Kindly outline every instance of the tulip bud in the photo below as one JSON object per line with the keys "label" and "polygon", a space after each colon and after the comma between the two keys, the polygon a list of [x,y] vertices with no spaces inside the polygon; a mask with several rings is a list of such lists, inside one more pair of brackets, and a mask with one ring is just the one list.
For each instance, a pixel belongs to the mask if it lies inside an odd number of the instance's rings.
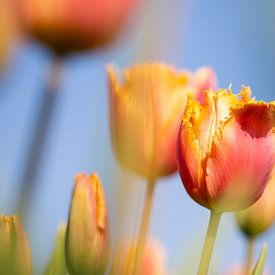
{"label": "tulip bud", "polygon": [[96,47],[110,42],[117,33],[126,19],[135,4],[136,0],[46,0],[14,0],[19,17],[25,31],[26,32],[55,50],[57,53],[61,54],[84,50]]}
{"label": "tulip bud", "polygon": [[193,76],[190,72],[186,71],[178,72],[171,67],[164,64],[156,63],[144,63],[146,64],[135,65],[129,69],[124,70],[121,77],[116,72],[113,66],[108,66],[109,87],[110,97],[110,118],[113,146],[116,156],[123,167],[128,170],[148,179],[155,179],[162,176],[168,175],[176,171],[177,166],[176,161],[176,144],[180,123],[185,107],[188,93],[192,93],[196,96],[199,92]]}
{"label": "tulip bud", "polygon": [[65,258],[65,242],[66,228],[66,224],[61,224],[58,229],[58,234],[56,239],[56,243],[54,248],[53,253],[47,268],[45,275],[68,275],[68,273]]}
{"label": "tulip bud", "polygon": [[32,275],[32,266],[31,253],[28,240],[24,228],[19,219],[17,215],[10,217],[2,215],[0,218],[0,275]]}
{"label": "tulip bud", "polygon": [[239,212],[236,215],[238,224],[243,233],[249,238],[253,238],[264,232],[270,227],[271,227],[274,221],[275,217],[275,169],[273,175],[266,188],[263,194],[259,200],[249,208]]}
{"label": "tulip bud", "polygon": [[[138,275],[162,275],[166,274],[165,269],[166,252],[164,247],[161,242],[155,239],[149,238],[145,246],[140,272]],[[129,246],[123,244],[119,245],[115,253],[112,264],[111,271],[111,275],[128,275],[133,273],[134,262],[135,256],[136,247],[136,243],[133,243]]]}
{"label": "tulip bud", "polygon": [[258,200],[271,176],[275,161],[275,137],[274,133],[275,121],[275,103],[259,102],[250,98],[250,89],[244,87],[239,95],[232,94],[231,90],[220,90],[215,93],[209,91],[205,91],[205,100],[203,105],[189,97],[179,134],[177,155],[178,159],[178,166],[182,181],[189,195],[198,203],[216,212],[231,211],[240,211],[250,206]]}
{"label": "tulip bud", "polygon": [[108,264],[110,248],[109,243],[109,230],[107,214],[107,209],[103,187],[97,175],[92,173],[91,177],[83,173],[76,176],[74,189],[72,198],[67,232],[66,239],[66,259],[68,270],[71,275],[97,275],[104,274]]}

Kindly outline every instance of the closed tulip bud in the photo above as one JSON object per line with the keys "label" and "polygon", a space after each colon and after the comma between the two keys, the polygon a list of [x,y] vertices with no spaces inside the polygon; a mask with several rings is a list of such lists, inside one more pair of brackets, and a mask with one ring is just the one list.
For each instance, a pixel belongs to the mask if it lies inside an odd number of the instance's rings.
{"label": "closed tulip bud", "polygon": [[10,217],[2,215],[0,218],[0,275],[32,275],[32,266],[31,253],[28,240],[24,228],[19,219],[17,215]]}
{"label": "closed tulip bud", "polygon": [[253,238],[264,232],[269,228],[270,228],[274,221],[275,217],[275,170],[271,179],[268,183],[266,188],[263,194],[259,200],[249,208],[244,210],[237,213],[237,221],[240,228],[245,235],[250,238]]}
{"label": "closed tulip bud", "polygon": [[108,43],[117,33],[121,27],[129,13],[135,4],[136,0],[46,0],[14,0],[20,21],[25,31],[52,48],[58,53],[65,53],[89,49]]}
{"label": "closed tulip bud", "polygon": [[[162,275],[166,274],[165,268],[166,268],[165,264],[166,258],[166,252],[164,247],[162,243],[155,239],[149,238],[145,246],[143,257],[141,264],[141,268],[138,275]],[[128,275],[133,273],[134,261],[136,248],[136,244],[132,243],[129,247],[125,244],[118,247],[113,258],[113,261],[111,269],[111,275]]]}
{"label": "closed tulip bud", "polygon": [[198,203],[216,212],[231,211],[239,211],[250,206],[258,200],[271,176],[275,160],[275,137],[274,133],[275,119],[275,103],[260,102],[250,98],[250,88],[243,88],[240,95],[235,95],[230,91],[220,90],[215,93],[209,91],[205,91],[205,100],[202,105],[194,99],[189,98],[179,134],[177,155],[179,171],[184,185],[190,196]]}
{"label": "closed tulip bud", "polygon": [[89,176],[83,173],[76,176],[74,189],[72,198],[67,232],[66,237],[66,259],[68,270],[71,275],[100,275],[105,273],[109,259],[109,230],[107,214],[107,209],[103,187],[97,175],[93,174]]}
{"label": "closed tulip bud", "polygon": [[46,271],[44,275],[68,275],[69,273],[68,274],[65,258],[65,242],[66,228],[66,224],[61,224],[58,229],[58,232],[54,249]]}
{"label": "closed tulip bud", "polygon": [[178,72],[171,67],[164,64],[156,63],[146,63],[144,64],[136,65],[128,69],[124,70],[121,77],[117,75],[114,66],[108,66],[109,85],[110,97],[110,118],[113,146],[116,156],[123,167],[128,170],[148,179],[155,179],[162,176],[168,175],[176,171],[177,166],[176,161],[176,142],[181,119],[185,108],[188,93],[198,94],[198,88],[195,84],[193,75],[186,71]]}

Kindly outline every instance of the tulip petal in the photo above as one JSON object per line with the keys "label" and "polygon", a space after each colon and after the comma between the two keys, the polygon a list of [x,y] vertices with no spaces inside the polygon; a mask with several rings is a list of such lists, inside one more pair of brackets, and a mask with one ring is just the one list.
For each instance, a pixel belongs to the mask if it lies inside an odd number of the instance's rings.
{"label": "tulip petal", "polygon": [[[208,196],[212,209],[216,208],[220,211],[231,211],[243,209],[249,206],[257,200],[262,194],[266,184],[271,175],[275,160],[275,138],[271,128],[275,126],[275,109],[273,104],[257,103],[251,102],[246,104],[232,109],[232,115],[216,133],[213,138],[212,149],[207,164],[206,189],[207,187]],[[231,202],[233,196],[235,199],[235,204]]]}
{"label": "tulip petal", "polygon": [[199,103],[190,98],[188,99],[186,110],[180,130],[178,140],[177,155],[179,172],[185,187],[190,196],[196,201],[202,205],[207,206],[208,204],[203,187],[200,181],[202,171],[201,162],[201,151],[199,145],[198,139],[197,139],[192,119],[191,118],[195,119],[195,115],[200,109]]}

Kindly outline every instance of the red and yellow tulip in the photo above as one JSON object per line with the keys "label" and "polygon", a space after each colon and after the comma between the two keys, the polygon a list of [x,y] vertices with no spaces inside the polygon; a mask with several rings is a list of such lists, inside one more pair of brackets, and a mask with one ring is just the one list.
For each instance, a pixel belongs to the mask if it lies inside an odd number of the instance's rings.
{"label": "red and yellow tulip", "polygon": [[275,137],[274,133],[275,119],[275,102],[267,103],[251,99],[250,88],[243,88],[239,95],[232,94],[231,90],[219,90],[215,93],[210,90],[205,92],[205,100],[202,105],[194,99],[189,98],[179,134],[177,155],[179,171],[184,185],[190,196],[198,203],[216,212],[231,211],[237,211],[248,207],[258,200],[271,176],[275,161]]}

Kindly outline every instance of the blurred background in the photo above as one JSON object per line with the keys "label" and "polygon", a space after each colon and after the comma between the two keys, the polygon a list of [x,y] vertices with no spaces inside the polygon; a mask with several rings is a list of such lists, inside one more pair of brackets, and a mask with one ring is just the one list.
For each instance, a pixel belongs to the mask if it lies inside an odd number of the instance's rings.
{"label": "blurred background", "polygon": [[[57,225],[67,219],[70,199],[75,174],[82,171],[90,172],[97,171],[105,186],[109,208],[113,242],[129,236],[136,228],[136,221],[141,209],[140,205],[145,187],[143,180],[124,173],[116,162],[112,150],[109,128],[107,79],[104,65],[114,63],[123,68],[142,61],[159,60],[173,65],[178,68],[187,68],[193,70],[200,66],[210,65],[217,73],[219,87],[228,87],[231,83],[233,90],[236,94],[242,85],[250,85],[256,98],[268,101],[274,100],[275,80],[275,2],[271,0],[263,1],[236,0],[228,1],[178,0],[144,0],[143,5],[133,12],[112,44],[106,47],[67,56],[64,60],[60,80],[55,87],[58,94],[40,155],[33,193],[28,202],[28,217],[24,222],[31,244],[35,274],[40,274],[46,265],[53,246]],[[25,36],[13,26],[10,30],[0,8],[0,32],[9,35],[15,33],[17,37],[8,44],[8,59],[2,62],[0,77],[0,211],[11,215],[16,210],[22,179],[32,141],[33,130],[37,122],[44,92],[47,86],[53,55],[50,50],[33,39]],[[162,241],[167,251],[167,269],[173,273],[182,270],[189,270],[190,274],[195,274],[210,212],[192,201],[186,193],[177,174],[171,177],[163,178],[157,186],[149,234]],[[216,260],[213,266],[214,274],[224,274],[227,269],[242,263],[245,256],[245,240],[237,229],[233,214],[225,214],[222,219],[214,256]],[[258,256],[263,241],[268,243],[267,269],[275,271],[275,237],[274,231],[271,230],[259,239],[256,250]],[[0,36],[0,52],[6,40]]]}

